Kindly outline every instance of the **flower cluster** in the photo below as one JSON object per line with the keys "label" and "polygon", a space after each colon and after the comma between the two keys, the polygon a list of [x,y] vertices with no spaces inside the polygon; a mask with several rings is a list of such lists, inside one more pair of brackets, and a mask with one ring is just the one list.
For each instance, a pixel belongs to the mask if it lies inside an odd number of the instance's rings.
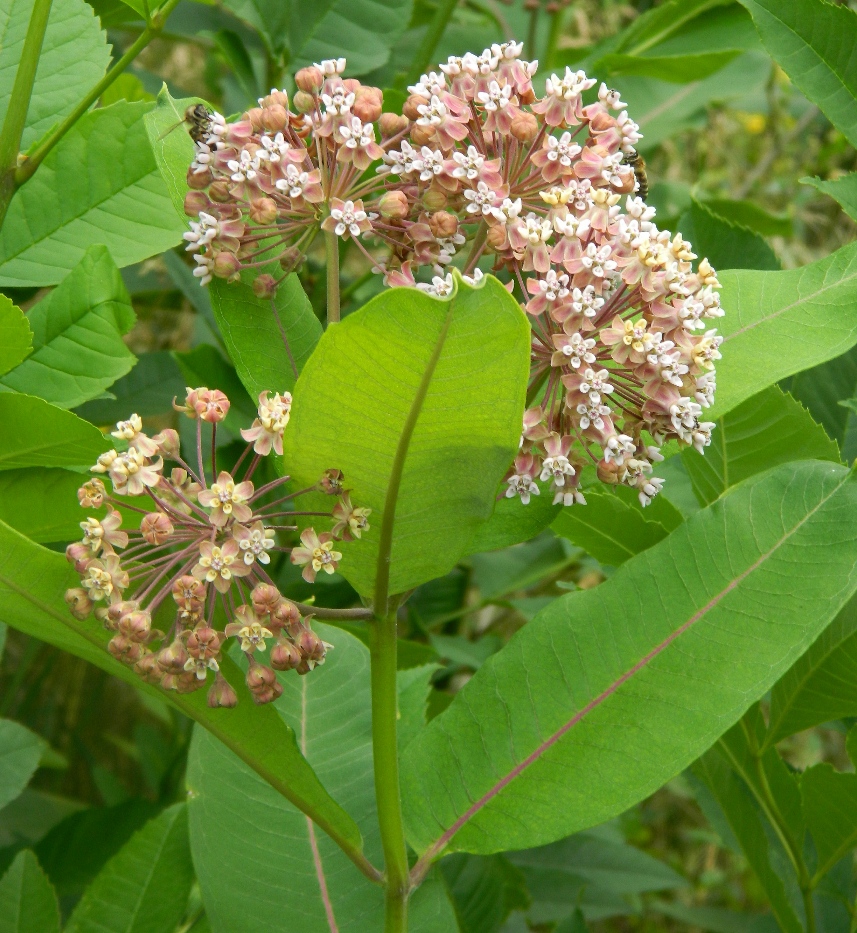
{"label": "flower cluster", "polygon": [[[283,692],[274,672],[293,669],[303,675],[324,661],[329,646],[315,634],[296,604],[284,598],[267,572],[273,553],[286,552],[311,583],[319,572],[334,573],[343,555],[335,549],[336,541],[358,539],[368,528],[369,509],[353,507],[339,471],[331,470],[312,488],[281,495],[287,476],[256,487],[251,480],[262,458],[274,451],[282,455],[282,436],[289,419],[291,395],[261,393],[257,418],[242,434],[248,445],[231,472],[216,469],[216,425],[226,417],[231,403],[222,392],[202,387],[188,390],[184,403],[175,407],[197,421],[197,462],[193,467],[181,457],[178,433],[171,428],[149,437],[137,415],[117,424],[113,434],[122,450],[112,449],[101,455],[91,471],[98,475],[79,488],[78,497],[83,508],[107,510],[101,517],[89,517],[81,524],[83,539],[68,546],[66,554],[80,576],[82,585],[66,592],[67,604],[78,619],[93,614],[114,634],[107,646],[114,657],[131,667],[148,682],[186,693],[204,687],[210,670],[215,676],[207,697],[210,706],[234,706],[238,696],[220,672],[221,651],[227,639],[234,636],[248,660],[246,683],[256,703],[269,703]],[[317,489],[338,499],[331,512],[295,512],[291,500]],[[279,546],[278,534],[295,537],[297,515],[332,518],[332,531],[318,532],[309,526],[300,533],[298,546]],[[167,633],[153,628],[154,615],[166,600],[171,600],[175,611]],[[202,421],[211,424],[211,481],[207,482],[202,449]],[[139,527],[124,531],[121,510],[139,516]],[[127,502],[125,497],[146,497],[145,509]],[[267,664],[257,657],[269,649]],[[109,493],[102,476],[108,477],[113,491]],[[168,472],[164,462],[176,464]]]}
{"label": "flower cluster", "polygon": [[[293,113],[283,92],[274,92],[234,125],[212,116],[211,133],[189,174],[209,189],[188,194],[189,213],[205,200],[204,213],[187,236],[204,279],[252,265],[277,232],[282,269],[292,269],[318,228],[353,240],[389,286],[415,287],[441,298],[453,292],[453,265],[471,285],[480,279],[487,261],[525,308],[532,325],[532,372],[521,450],[508,477],[506,494],[526,502],[548,481],[556,504],[585,503],[580,484],[585,470],[602,482],[632,486],[646,506],[663,485],[652,473],[667,440],[704,450],[714,425],[701,419],[713,400],[721,339],[711,324],[722,315],[716,274],[706,259],[699,261],[686,240],[656,227],[654,210],[639,195],[637,143],[642,136],[617,92],[570,68],[547,78],[541,98],[532,84],[538,63],[521,60],[522,44],[511,42],[452,58],[411,86],[401,115],[382,113],[381,92],[342,78],[343,59],[299,71]],[[306,173],[305,181],[286,192],[285,167]],[[256,281],[257,294],[270,294],[277,280],[265,274]],[[377,119],[382,142],[374,141]],[[240,166],[252,166],[252,179]]]}

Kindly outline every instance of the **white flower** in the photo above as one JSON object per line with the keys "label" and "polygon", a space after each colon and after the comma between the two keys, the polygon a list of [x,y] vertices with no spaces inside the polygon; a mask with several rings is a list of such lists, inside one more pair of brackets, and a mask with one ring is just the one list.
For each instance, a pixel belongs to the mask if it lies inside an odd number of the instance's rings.
{"label": "white flower", "polygon": [[479,153],[475,146],[469,145],[466,153],[458,151],[453,152],[452,158],[456,163],[456,167],[452,172],[453,177],[458,178],[465,178],[472,181],[478,177],[485,160],[483,156]]}
{"label": "white flower", "polygon": [[466,211],[473,214],[480,213],[484,215],[489,215],[493,213],[498,197],[489,187],[484,181],[479,181],[475,190],[464,190],[464,198],[469,202],[466,207]]}
{"label": "white flower", "polygon": [[513,89],[510,84],[502,87],[495,81],[491,81],[487,92],[478,92],[477,97],[479,101],[487,111],[497,111],[502,109],[510,104]]}
{"label": "white flower", "polygon": [[539,290],[544,296],[547,301],[554,302],[559,299],[563,299],[569,295],[569,276],[565,273],[558,275],[555,270],[550,269],[546,274],[544,279],[537,280]]}
{"label": "white flower", "polygon": [[342,125],[339,131],[341,135],[345,140],[346,147],[351,149],[364,148],[375,141],[375,136],[373,124],[369,123],[365,124],[356,116],[352,116],[349,124]]}
{"label": "white flower", "polygon": [[344,87],[337,87],[330,93],[325,93],[321,95],[321,99],[325,107],[326,114],[330,116],[344,116],[349,114],[356,98],[354,92],[347,92]]}
{"label": "white flower", "polygon": [[476,268],[471,275],[462,275],[462,280],[467,284],[471,286],[476,286],[478,282],[480,282],[484,276],[480,269]]}
{"label": "white flower", "polygon": [[360,236],[361,230],[359,223],[367,220],[368,216],[365,210],[355,209],[354,202],[349,200],[344,203],[342,208],[332,208],[330,212],[331,217],[337,222],[334,231],[337,236],[342,236],[347,232],[356,237]]}
{"label": "white flower", "polygon": [[212,152],[210,145],[204,141],[200,140],[195,142],[195,153],[191,168],[194,174],[201,174],[211,168]]}
{"label": "white flower", "polygon": [[183,234],[183,239],[187,241],[186,251],[195,252],[211,243],[216,237],[219,231],[219,223],[216,217],[200,210],[198,221],[189,221],[190,231]]}
{"label": "white flower", "polygon": [[587,404],[582,403],[577,406],[577,411],[580,417],[579,419],[580,429],[585,430],[592,425],[598,430],[602,430],[604,426],[603,416],[609,415],[612,412],[609,406],[603,404],[590,402]]}
{"label": "white flower", "polygon": [[260,139],[261,143],[264,148],[258,152],[259,157],[273,163],[278,163],[286,156],[291,148],[281,132],[276,134],[273,138],[268,135],[262,135]]}
{"label": "white flower", "polygon": [[588,217],[580,217],[570,214],[565,217],[557,215],[553,217],[553,226],[557,233],[568,238],[576,237],[581,240],[585,238],[589,233],[591,229],[590,221]]}
{"label": "white flower", "polygon": [[614,389],[613,385],[608,382],[610,374],[607,370],[603,369],[596,373],[591,368],[587,368],[583,373],[584,379],[580,386],[580,391],[587,396],[592,403],[597,403],[601,401],[601,396],[612,393]]}
{"label": "white flower", "polygon": [[309,181],[309,173],[305,171],[301,171],[298,167],[290,163],[285,166],[285,178],[278,179],[275,183],[275,187],[279,190],[286,193],[292,198],[296,199],[302,197],[304,189]]}
{"label": "white flower", "polygon": [[198,253],[194,255],[194,259],[197,265],[193,270],[192,274],[200,279],[200,285],[205,286],[209,284],[213,277],[213,257],[210,253],[206,254],[200,254]]}
{"label": "white flower", "polygon": [[260,158],[258,153],[252,155],[246,150],[241,150],[238,160],[229,160],[227,166],[232,173],[231,178],[233,182],[240,183],[246,181],[252,182],[256,177],[260,168]]}
{"label": "white flower", "polygon": [[561,79],[555,73],[546,80],[546,94],[567,100],[571,100],[578,96],[595,85],[595,79],[589,79],[582,70],[574,72],[567,66],[564,75]]}
{"label": "white flower", "polygon": [[331,77],[342,74],[346,67],[346,59],[343,57],[336,59],[323,60],[319,63],[314,63],[314,67],[318,68],[325,77]]}
{"label": "white flower", "polygon": [[572,142],[572,135],[568,132],[564,132],[559,139],[552,136],[548,137],[547,142],[547,158],[551,161],[557,162],[566,167],[570,167],[575,157],[580,154],[582,150],[581,146]]}
{"label": "white flower", "polygon": [[446,77],[443,71],[443,66],[440,66],[442,70],[440,74],[433,72],[422,75],[417,84],[407,88],[410,94],[429,99],[433,96],[438,96],[446,91]]}
{"label": "white flower", "polygon": [[669,412],[673,428],[681,439],[687,443],[693,443],[693,432],[698,425],[698,418],[701,413],[701,405],[689,398],[682,397],[679,401],[670,406]]}
{"label": "white flower", "polygon": [[445,277],[439,276],[434,276],[431,283],[416,283],[418,289],[436,297],[445,297],[452,293],[453,287],[453,278],[452,273],[448,273]]}
{"label": "white flower", "polygon": [[692,444],[700,454],[704,454],[704,448],[710,445],[711,441],[711,432],[717,425],[713,422],[702,422],[697,424],[695,428],[691,431]]}
{"label": "white flower", "polygon": [[627,154],[634,152],[636,144],[643,137],[639,130],[639,125],[630,119],[626,111],[624,111],[616,118],[618,127],[622,135],[621,147],[623,152]]}
{"label": "white flower", "polygon": [[604,299],[596,294],[594,286],[588,285],[582,290],[576,287],[572,291],[572,300],[571,305],[572,309],[575,313],[582,314],[587,317],[595,317],[597,313],[605,303]]}
{"label": "white flower", "polygon": [[632,457],[636,451],[636,447],[631,437],[624,434],[610,436],[604,445],[603,452],[604,461],[608,463],[615,462],[618,466],[622,466],[627,458]]}
{"label": "white flower", "polygon": [[560,455],[553,457],[547,457],[543,462],[540,478],[543,482],[552,479],[556,488],[563,487],[565,484],[566,477],[575,475],[575,469],[569,461],[566,456]]}
{"label": "white flower", "polygon": [[423,168],[423,163],[418,153],[406,139],[401,142],[401,151],[392,151],[385,153],[383,157],[385,164],[378,167],[377,172],[381,174],[407,175],[416,172],[421,172]]}
{"label": "white flower", "polygon": [[559,504],[568,507],[576,503],[582,505],[586,505],[586,500],[583,494],[577,488],[569,488],[563,487],[563,489],[557,491],[553,500],[554,505]]}
{"label": "white flower", "polygon": [[628,106],[620,100],[621,96],[619,91],[613,89],[609,89],[606,84],[602,82],[599,89],[598,96],[599,100],[608,108],[614,110],[620,110]]}
{"label": "white flower", "polygon": [[444,164],[444,158],[443,153],[439,150],[433,150],[426,146],[422,146],[420,151],[422,167],[419,177],[421,181],[430,181],[434,175],[440,174],[443,170]]}
{"label": "white flower", "polygon": [[529,473],[525,473],[514,475],[507,480],[508,486],[506,493],[506,498],[514,498],[516,495],[520,497],[522,504],[527,505],[532,495],[540,495],[540,489]]}

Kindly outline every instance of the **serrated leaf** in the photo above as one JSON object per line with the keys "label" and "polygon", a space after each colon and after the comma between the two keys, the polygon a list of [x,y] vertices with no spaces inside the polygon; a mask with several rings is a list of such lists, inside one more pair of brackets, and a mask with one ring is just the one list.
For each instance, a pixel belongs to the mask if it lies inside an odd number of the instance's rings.
{"label": "serrated leaf", "polygon": [[100,454],[111,446],[96,428],[72,413],[56,407],[39,398],[16,393],[0,393],[0,471],[33,466],[60,467],[91,466]]}
{"label": "serrated leaf", "polygon": [[[53,0],[41,50],[20,149],[24,152],[76,106],[84,91],[96,84],[104,74],[111,57],[105,34],[90,5],[82,0]],[[0,0],[0,126],[5,118],[33,6],[32,0]]]}
{"label": "serrated leaf", "polygon": [[586,506],[573,506],[562,510],[551,526],[556,533],[566,538],[602,563],[617,566],[665,538],[682,520],[680,513],[666,500],[659,501],[658,509],[664,516],[663,521],[651,520],[638,504],[634,493],[630,490],[631,496],[623,495],[617,490],[586,489]]}
{"label": "serrated leaf", "polygon": [[852,173],[833,180],[827,181],[814,177],[807,177],[799,179],[802,183],[810,185],[837,201],[843,209],[852,219],[857,220],[857,173]]}
{"label": "serrated leaf", "polygon": [[123,102],[85,114],[50,152],[36,174],[13,196],[0,237],[0,286],[39,286],[59,283],[79,262],[90,245],[105,244],[117,266],[123,267],[164,251],[179,242],[184,228],[170,206],[168,195],[152,154],[143,120],[152,104]]}
{"label": "serrated leaf", "polygon": [[146,693],[170,704],[208,730],[260,775],[278,792],[312,815],[321,827],[359,849],[361,842],[359,831],[355,823],[329,795],[298,750],[294,734],[271,706],[256,707],[244,684],[243,676],[228,658],[224,658],[221,669],[239,695],[239,705],[233,710],[212,710],[208,708],[204,691],[188,695],[164,692],[146,684],[129,669],[112,658],[106,650],[109,633],[93,619],[79,621],[69,614],[62,596],[66,589],[79,584],[79,579],[62,555],[41,548],[0,522],[0,616],[15,628],[89,661]]}
{"label": "serrated leaf", "polygon": [[684,768],[776,681],[810,645],[857,587],[857,530],[851,518],[857,502],[857,478],[841,466],[811,462],[776,469],[742,486],[689,519],[662,542],[630,560],[602,585],[558,599],[483,665],[450,704],[407,749],[403,759],[402,781],[409,840],[427,858],[448,848],[481,853],[540,844],[610,818],[642,799]]}
{"label": "serrated leaf", "polygon": [[[255,925],[269,933],[331,933],[361,933],[383,927],[383,889],[365,879],[328,838],[210,736],[196,729],[191,748],[188,773],[190,831],[194,860],[208,915],[215,930],[238,930],[251,914]],[[368,859],[379,865],[382,859],[372,773],[371,707],[368,648],[344,631],[316,623],[317,634],[334,645],[324,665],[306,676],[282,675],[283,695],[274,705],[298,737],[299,744],[324,785],[344,804],[360,826]],[[419,891],[410,906],[409,931],[447,933],[456,926],[441,886],[436,882]],[[435,911],[439,916],[430,922],[420,916]]]}
{"label": "serrated leaf", "polygon": [[88,933],[97,929],[101,933],[150,933],[173,930],[183,917],[194,876],[188,839],[187,813],[185,804],[177,804],[167,809],[133,836],[102,870],[77,904],[64,929],[64,933]]}
{"label": "serrated leaf", "polygon": [[701,505],[708,505],[733,486],[752,476],[783,463],[813,459],[840,462],[839,447],[797,401],[776,386],[772,386],[740,405],[718,420],[716,429],[712,433],[712,442],[703,455],[693,448],[682,450],[682,459],[693,484],[694,491]]}
{"label": "serrated leaf", "polygon": [[0,378],[0,388],[38,396],[62,408],[73,408],[101,394],[119,378],[130,371],[136,360],[121,338],[133,327],[136,319],[120,274],[105,246],[93,246],[88,249],[79,263],[48,296],[32,308],[27,317],[33,332],[33,351],[23,362]]}
{"label": "serrated leaf", "polygon": [[798,374],[792,378],[788,386],[788,392],[804,405],[814,419],[822,425],[828,435],[839,443],[844,459],[850,463],[857,452],[852,450],[854,446],[855,416],[839,403],[857,394],[857,349],[853,348],[845,354]]}
{"label": "serrated leaf", "polygon": [[[389,289],[326,331],[296,384],[291,420],[284,436],[285,463],[301,489],[316,483],[327,468],[342,469],[354,503],[373,508],[372,529],[359,541],[342,545],[341,573],[365,596],[373,593],[388,486],[399,482],[392,529],[389,593],[403,592],[449,571],[466,550],[478,527],[490,517],[499,483],[517,448],[529,366],[529,328],[519,307],[495,278],[489,276],[480,289],[461,284],[450,300],[438,300],[412,289]],[[347,378],[347,392],[335,390]]]}
{"label": "serrated leaf", "polygon": [[29,467],[25,468],[0,471],[0,520],[35,541],[43,543],[64,542],[79,537],[80,523],[86,517],[77,500],[76,491],[85,480],[81,474],[61,469]]}
{"label": "serrated leaf", "polygon": [[187,217],[184,210],[184,198],[188,190],[186,178],[188,169],[194,157],[194,144],[184,124],[184,116],[188,107],[206,102],[197,97],[173,99],[165,82],[157,96],[155,106],[145,114],[145,128],[154,158],[176,212],[183,227],[187,227]]}
{"label": "serrated leaf", "polygon": [[411,16],[412,0],[291,0],[291,16],[289,22],[289,40],[295,65],[302,66],[328,58],[347,57],[349,75],[359,76],[379,68],[387,62],[392,46],[406,28]]}
{"label": "serrated leaf", "polygon": [[854,36],[857,31],[857,14],[849,8],[820,0],[739,0],[750,12],[767,50],[801,92],[819,108],[853,145],[857,145],[857,63],[853,54]]}
{"label": "serrated leaf", "polygon": [[209,286],[211,305],[225,343],[241,380],[254,402],[262,391],[280,392],[293,390],[298,377],[321,337],[322,329],[297,276],[293,274],[279,288],[275,299],[276,313],[271,301],[256,298],[250,285],[243,282],[229,283],[216,278]]}
{"label": "serrated leaf", "polygon": [[32,340],[33,336],[25,315],[6,295],[0,295],[0,375],[14,368],[26,358],[32,347]]}
{"label": "serrated leaf", "polygon": [[767,744],[773,744],[792,734],[832,720],[847,716],[857,716],[857,693],[854,688],[857,678],[857,601],[853,600],[845,606],[831,625],[827,627],[811,647],[777,683],[772,690]]}
{"label": "serrated leaf", "polygon": [[818,861],[814,877],[820,878],[833,868],[839,860],[857,845],[857,776],[853,773],[838,773],[829,764],[821,763],[805,771],[800,778],[800,787],[806,823],[815,843]]}
{"label": "serrated leaf", "polygon": [[0,808],[15,799],[24,789],[38,766],[46,743],[38,736],[22,725],[7,719],[0,719]]}
{"label": "serrated leaf", "polygon": [[857,298],[857,244],[849,244],[822,260],[794,270],[766,272],[732,270],[718,275],[722,284],[721,301],[727,315],[717,321],[724,338],[717,370],[718,388],[715,405],[707,417],[716,419],[774,382],[843,354],[857,342],[857,316],[853,313]]}
{"label": "serrated leaf", "polygon": [[30,850],[24,850],[17,855],[0,882],[0,933],[60,933],[60,915],[55,893],[50,882],[41,869],[35,856]]}
{"label": "serrated leaf", "polygon": [[704,203],[692,199],[690,209],[681,216],[678,225],[682,235],[692,243],[693,251],[701,258],[706,257],[718,272],[729,269],[757,269],[776,270],[780,268],[779,261],[771,248],[760,235],[746,227],[717,215],[710,202]]}

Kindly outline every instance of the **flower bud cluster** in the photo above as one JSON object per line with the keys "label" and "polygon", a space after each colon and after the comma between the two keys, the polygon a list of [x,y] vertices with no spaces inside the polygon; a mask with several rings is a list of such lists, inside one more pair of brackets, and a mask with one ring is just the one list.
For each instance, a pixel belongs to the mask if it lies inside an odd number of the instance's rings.
{"label": "flower bud cluster", "polygon": [[[721,338],[712,325],[722,314],[717,276],[706,259],[699,261],[686,240],[656,227],[654,210],[638,196],[636,145],[642,136],[616,91],[571,68],[546,78],[542,97],[532,85],[538,63],[521,60],[522,44],[509,42],[452,58],[411,86],[401,115],[382,113],[380,93],[341,77],[345,61],[325,62],[299,72],[292,112],[280,91],[277,100],[288,120],[280,163],[271,159],[274,145],[261,115],[274,97],[233,125],[212,120],[209,197],[242,218],[243,232],[235,239],[221,225],[234,215],[223,213],[203,230],[203,216],[187,236],[201,266],[216,271],[218,255],[227,250],[243,268],[264,236],[251,230],[246,219],[253,198],[278,190],[276,229],[281,243],[302,249],[319,228],[353,240],[389,286],[415,287],[439,298],[453,293],[453,265],[469,285],[477,283],[488,260],[526,310],[532,326],[531,406],[526,414],[520,452],[508,476],[506,495],[528,502],[548,482],[555,504],[585,503],[581,481],[630,485],[647,506],[664,482],[652,474],[664,442],[705,449],[715,424],[703,420],[703,410],[712,405]],[[307,185],[286,192],[279,179],[286,163],[307,171]],[[253,179],[237,170],[226,182],[223,174],[253,161]],[[375,143],[375,120],[382,140]]]}
{"label": "flower bud cluster", "polygon": [[[93,613],[112,634],[107,650],[148,682],[185,693],[201,689],[214,674],[208,697],[209,706],[235,706],[237,694],[220,672],[223,645],[233,637],[248,660],[246,684],[256,703],[269,703],[283,692],[275,672],[293,669],[304,675],[323,662],[330,647],[311,630],[309,616],[302,617],[297,605],[283,597],[267,571],[274,553],[285,552],[311,583],[319,572],[334,573],[343,555],[334,549],[335,541],[359,538],[368,528],[369,509],[353,506],[339,471],[329,470],[312,489],[280,495],[288,475],[256,488],[251,479],[263,456],[283,450],[282,441],[292,402],[289,393],[259,395],[258,419],[243,434],[248,445],[232,472],[216,470],[214,428],[227,416],[231,402],[221,391],[189,387],[183,403],[175,407],[197,422],[197,463],[194,468],[182,459],[177,431],[169,429],[148,437],[137,414],[117,424],[113,436],[126,450],[108,450],[91,470],[110,479],[112,494],[99,475],[80,487],[77,497],[84,508],[105,509],[105,514],[82,521],[83,539],[68,546],[66,555],[81,578],[81,585],[65,593],[71,613],[82,620]],[[316,489],[338,497],[331,512],[300,513],[330,518],[331,530],[318,533],[311,526],[300,533],[300,547],[278,545],[278,535],[295,539],[298,529],[290,504],[295,497]],[[212,425],[211,477],[206,476],[202,453],[202,421]],[[165,600],[174,606],[167,632],[153,628],[153,619]],[[140,516],[137,529],[123,530],[121,509]],[[144,509],[116,497],[146,497]],[[245,460],[247,465],[239,482],[238,473]],[[176,464],[168,473],[164,461]]]}

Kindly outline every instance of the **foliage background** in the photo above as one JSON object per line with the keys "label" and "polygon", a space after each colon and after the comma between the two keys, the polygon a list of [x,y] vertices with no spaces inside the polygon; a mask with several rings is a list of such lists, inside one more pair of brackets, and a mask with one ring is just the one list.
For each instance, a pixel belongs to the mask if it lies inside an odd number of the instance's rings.
{"label": "foliage background", "polygon": [[[439,41],[436,60],[513,36],[530,40],[527,57],[546,51],[552,66],[599,63],[621,90],[645,136],[642,146],[660,226],[681,229],[718,268],[796,268],[822,258],[855,238],[855,220],[809,178],[830,182],[857,169],[854,147],[769,57],[744,6],[728,2],[665,3],[575,0],[559,8],[491,0],[462,0]],[[191,724],[172,709],[84,662],[17,631],[0,629],[0,717],[22,724],[43,739],[27,790],[0,809],[0,875],[23,847],[33,847],[67,914],[102,868],[149,819],[163,812],[164,841],[182,833],[173,805],[183,799]],[[546,848],[504,857],[456,856],[444,863],[444,875],[463,933],[695,930],[759,932],[778,929],[768,912],[768,896],[699,776],[689,771],[613,823]],[[333,3],[279,3],[251,0],[205,3],[181,2],[164,31],[98,102],[152,101],[164,81],[174,97],[200,96],[227,114],[240,110],[299,65],[344,49],[354,72],[383,87],[401,85],[438,11],[430,0],[388,0],[366,14],[363,31],[341,27]],[[420,588],[407,606],[408,666],[439,663],[428,710],[436,715],[479,666],[552,599],[571,589],[597,587],[620,561],[598,542],[581,547],[579,530],[566,536],[548,530],[523,546],[471,556],[444,578]],[[135,407],[154,430],[177,423],[169,402],[186,384],[216,379],[250,405],[225,354],[206,292],[190,278],[170,222],[165,221],[147,253],[166,252],[120,270],[134,312],[115,309],[127,347],[110,350],[120,379],[103,396],[69,408],[103,426]],[[857,352],[852,352],[782,385],[807,407],[850,463],[857,452],[857,404],[839,405],[857,395]],[[844,738],[855,719],[844,718],[791,735],[778,746],[787,764],[801,770],[823,761],[852,772]],[[2,291],[26,311],[38,304],[55,279],[39,255],[30,267],[14,262],[22,244],[0,243]],[[143,27],[132,2],[91,0],[116,59]],[[176,841],[174,876],[180,904],[176,930],[204,933],[209,927],[186,857]],[[853,872],[846,865],[832,884],[825,930],[855,929]],[[669,472],[669,498],[685,514],[697,510],[707,481],[675,457]],[[344,273],[345,314],[366,302],[378,284],[346,255]],[[47,517],[37,540],[60,544],[76,532],[77,512],[72,505]],[[657,6],[666,12],[664,39],[634,47],[634,24]],[[302,280],[319,315],[324,303],[323,255],[313,253]],[[16,502],[23,492],[6,480],[0,495],[0,517],[16,527]],[[349,605],[355,594],[338,576],[324,589],[324,605]],[[85,60],[98,75],[105,53],[94,32]],[[302,582],[282,569],[287,596],[305,596]],[[135,216],[113,207],[118,222],[126,222],[132,260]],[[146,185],[145,139],[139,138],[139,185]],[[618,36],[626,50],[613,51]]]}

